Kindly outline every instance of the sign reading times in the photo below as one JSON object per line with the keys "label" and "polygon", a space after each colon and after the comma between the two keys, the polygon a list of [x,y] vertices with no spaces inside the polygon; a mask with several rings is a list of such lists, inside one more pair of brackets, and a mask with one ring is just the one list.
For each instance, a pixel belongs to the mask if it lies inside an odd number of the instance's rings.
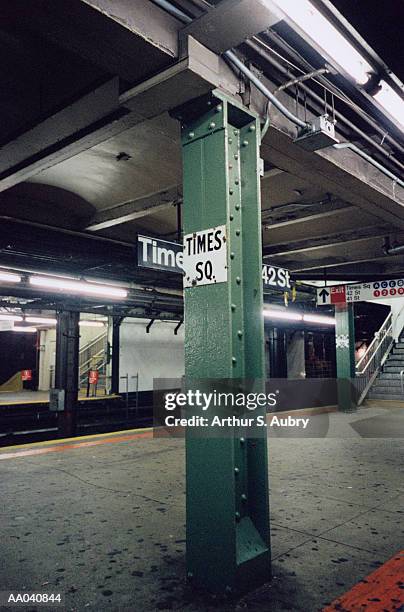
{"label": "sign reading times", "polygon": [[366,283],[328,287],[317,290],[317,305],[330,305],[340,303],[388,299],[398,297],[404,297],[404,279],[377,281],[370,283]]}
{"label": "sign reading times", "polygon": [[227,281],[227,253],[226,226],[224,225],[189,234],[184,236],[184,250],[183,255],[184,277],[184,288],[190,287],[225,282]]}
{"label": "sign reading times", "polygon": [[[226,276],[227,281],[227,270],[224,266],[227,262],[227,255],[225,259],[225,226],[218,227],[188,235],[184,237],[185,249],[189,248],[190,257],[194,257],[194,263],[189,265],[199,264],[198,269],[194,268],[194,272],[190,271],[190,281],[187,281],[185,276],[184,286],[193,286],[185,284],[187,282],[191,283],[194,277],[197,285],[209,283],[224,282],[216,279]],[[149,237],[138,234],[137,253],[137,266],[163,271],[184,274],[184,253],[182,244]],[[263,288],[264,292],[290,290],[291,286],[290,272],[284,268],[270,265],[262,264],[262,272]],[[214,265],[220,268],[217,273],[212,270]],[[222,250],[213,248],[219,246],[220,241]],[[221,230],[218,234],[214,233]]]}
{"label": "sign reading times", "polygon": [[148,237],[142,235],[138,235],[137,248],[137,260],[138,266],[159,270],[163,270],[178,273],[183,273],[183,248],[181,244]]}

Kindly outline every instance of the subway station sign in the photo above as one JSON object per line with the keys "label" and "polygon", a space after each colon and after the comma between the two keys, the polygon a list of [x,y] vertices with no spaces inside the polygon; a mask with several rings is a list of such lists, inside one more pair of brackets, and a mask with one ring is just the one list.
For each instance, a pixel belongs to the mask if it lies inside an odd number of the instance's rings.
{"label": "subway station sign", "polygon": [[184,236],[183,264],[184,272],[184,288],[210,284],[226,282],[228,269],[227,256],[226,226],[223,225],[205,230],[188,234]]}
{"label": "subway station sign", "polygon": [[183,246],[178,243],[162,240],[141,235],[138,235],[137,242],[137,265],[145,268],[177,273],[183,273]]}
{"label": "subway station sign", "polygon": [[321,288],[317,290],[317,305],[329,305],[341,303],[349,303],[362,301],[379,300],[404,297],[404,279],[396,279],[394,280],[377,281],[370,283],[365,283]]}
{"label": "subway station sign", "polygon": [[[141,267],[168,272],[184,274],[184,287],[192,286],[192,280],[196,285],[227,281],[227,254],[225,226],[218,227],[184,236],[185,249],[189,248],[189,256],[184,258],[184,247],[180,244],[146,236],[138,235],[137,248],[137,265]],[[267,292],[274,291],[282,292],[290,290],[292,283],[289,271],[284,268],[263,263],[262,268],[263,291]]]}

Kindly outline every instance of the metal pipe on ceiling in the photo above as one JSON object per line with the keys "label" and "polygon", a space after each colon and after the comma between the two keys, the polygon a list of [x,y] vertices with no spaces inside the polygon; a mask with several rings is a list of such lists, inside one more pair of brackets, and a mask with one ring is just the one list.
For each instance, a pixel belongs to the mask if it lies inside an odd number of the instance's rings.
{"label": "metal pipe on ceiling", "polygon": [[[386,157],[397,165],[400,169],[404,171],[404,164],[403,164],[393,156],[389,155],[388,151],[376,142],[345,117],[339,111],[335,110],[335,116],[349,128],[354,131],[364,140],[375,148]],[[280,72],[286,76],[290,76],[286,68],[265,51],[255,42],[249,40],[244,43],[252,49]],[[303,83],[301,87],[312,99],[322,106],[324,104],[324,100],[307,86]]]}
{"label": "metal pipe on ceiling", "polygon": [[223,55],[243,74],[247,77],[250,82],[254,84],[257,89],[287,118],[294,124],[303,129],[307,128],[310,124],[300,119],[286,108],[280,101],[259,79],[237,56],[233,51],[226,51]]}
{"label": "metal pipe on ceiling", "polygon": [[352,150],[379,170],[384,174],[393,180],[393,182],[398,184],[404,188],[404,181],[398,177],[372,157],[352,143],[346,142],[333,145],[334,148],[339,149],[344,149],[346,148]]}
{"label": "metal pipe on ceiling", "polygon": [[184,23],[191,23],[194,19],[175,6],[167,0],[152,0],[154,4],[158,5],[161,8]]}
{"label": "metal pipe on ceiling", "polygon": [[[259,91],[285,116],[296,125],[301,128],[306,128],[308,124],[289,111],[276,97],[254,74],[237,56],[233,50],[228,50],[223,53],[223,56],[229,61],[231,65],[236,67],[248,80],[252,82]],[[176,7],[166,0],[153,0],[155,4],[159,6],[184,23],[188,24],[194,20],[181,10]]]}
{"label": "metal pipe on ceiling", "polygon": [[[223,54],[240,72],[246,76],[269,101],[286,117],[296,125],[304,129],[310,124],[303,121],[289,111],[263,83],[247,67],[237,56],[233,50],[228,50]],[[351,143],[343,143],[334,147],[345,148],[349,148],[357,152],[361,156],[395,182],[403,186],[404,185],[400,178],[395,175],[376,160]],[[349,127],[355,131],[365,140],[398,165],[404,170],[404,165],[394,158],[388,155],[384,148],[376,143],[357,127],[339,113],[334,113]],[[166,0],[152,0],[159,6],[176,17],[184,23],[189,23],[194,20]],[[285,69],[271,58],[269,54],[264,54],[257,44],[247,40],[245,43],[278,68],[281,72],[285,73]],[[303,84],[301,85],[317,102],[322,101],[320,97]]]}
{"label": "metal pipe on ceiling", "polygon": [[278,87],[274,92],[278,92],[286,89],[294,85],[302,84],[303,82],[314,78],[320,75],[329,73],[329,69],[325,67],[319,69],[303,74],[299,77],[294,78]]}
{"label": "metal pipe on ceiling", "polygon": [[393,255],[398,254],[404,252],[404,245],[399,245],[392,247],[391,248],[389,239],[386,239],[386,242],[383,248],[384,253],[387,255]]}
{"label": "metal pipe on ceiling", "polygon": [[[315,82],[319,85],[326,88],[329,92],[333,94],[346,104],[367,123],[380,134],[382,138],[382,142],[386,141],[396,148],[400,153],[404,153],[404,147],[392,136],[375,120],[356,104],[346,97],[342,91],[342,95],[335,91],[335,87],[327,82],[321,74],[318,79],[314,78]],[[273,31],[268,31],[264,34],[268,37],[287,54],[291,54],[296,62],[302,61],[306,70],[310,70],[312,67],[305,59],[295,52],[285,40],[277,33]],[[255,36],[252,41],[257,42],[268,50],[275,54],[293,68],[302,72],[303,70],[288,60],[279,53],[270,47],[259,37]],[[290,73],[285,69],[283,73],[290,77]],[[250,46],[249,41],[245,42]],[[388,154],[389,151],[384,152]]]}

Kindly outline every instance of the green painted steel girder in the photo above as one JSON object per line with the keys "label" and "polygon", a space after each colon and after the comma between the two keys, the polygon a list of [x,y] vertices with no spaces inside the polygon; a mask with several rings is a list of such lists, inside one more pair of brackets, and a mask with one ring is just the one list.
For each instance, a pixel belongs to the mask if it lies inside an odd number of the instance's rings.
{"label": "green painted steel girder", "polygon": [[[264,385],[264,362],[263,307],[261,269],[262,265],[259,159],[260,126],[257,117],[217,90],[210,95],[196,101],[189,107],[179,111],[182,123],[184,235],[222,225],[226,226],[228,281],[184,289],[185,335],[185,372],[187,380],[229,379],[258,381],[258,386]],[[270,543],[267,444],[266,436],[252,439],[244,436],[235,428],[230,436],[217,438],[190,434],[188,429],[186,449],[187,551],[187,574],[195,585],[217,593],[246,591],[270,579]]]}
{"label": "green painted steel girder", "polygon": [[355,388],[353,382],[355,378],[355,341],[354,318],[354,308],[352,303],[348,303],[335,306],[336,331],[336,352],[337,374],[338,409],[341,411],[348,412],[356,410],[355,393]]}

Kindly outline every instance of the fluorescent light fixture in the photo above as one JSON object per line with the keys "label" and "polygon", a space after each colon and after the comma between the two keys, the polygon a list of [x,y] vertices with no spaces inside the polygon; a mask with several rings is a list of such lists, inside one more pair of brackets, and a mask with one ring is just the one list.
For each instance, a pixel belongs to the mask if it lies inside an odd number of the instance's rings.
{"label": "fluorescent light fixture", "polygon": [[295,321],[303,321],[303,315],[295,312],[281,311],[269,309],[263,311],[264,316],[271,319],[277,319]]}
{"label": "fluorescent light fixture", "polygon": [[9,314],[0,314],[0,320],[9,321],[14,321],[21,322],[23,321],[23,317],[21,316]]}
{"label": "fluorescent light fixture", "polygon": [[404,99],[383,80],[380,83],[381,87],[380,91],[373,96],[374,98],[390,115],[394,119],[404,127]]}
{"label": "fluorescent light fixture", "polygon": [[275,5],[281,9],[289,19],[297,25],[305,33],[305,39],[309,38],[316,44],[333,60],[359,84],[363,84],[367,82],[368,78],[368,72],[372,72],[372,67],[347,39],[343,36],[333,24],[327,20],[313,4],[307,0],[274,0]]}
{"label": "fluorescent light fixture", "polygon": [[34,323],[44,325],[56,325],[57,321],[55,318],[38,317],[32,316],[25,316],[25,321],[29,323]]}
{"label": "fluorescent light fixture", "polygon": [[263,313],[265,317],[270,319],[274,319],[290,321],[296,321],[310,323],[316,323],[322,325],[335,325],[335,319],[331,317],[314,314],[302,314],[297,312],[289,311],[285,310],[285,311],[270,309],[264,309]]}
{"label": "fluorescent light fixture", "polygon": [[321,325],[336,325],[335,318],[331,317],[318,315],[314,314],[304,314],[302,319],[306,322],[311,323],[317,323]]}
{"label": "fluorescent light fixture", "polygon": [[19,283],[21,280],[21,276],[20,276],[16,274],[0,271],[0,281],[10,283]]}
{"label": "fluorescent light fixture", "polygon": [[105,327],[104,322],[100,321],[90,320],[81,320],[79,323],[80,326],[87,327],[96,327],[100,328],[101,327]]}
{"label": "fluorescent light fixture", "polygon": [[26,326],[28,327],[20,326],[14,326],[12,330],[12,331],[19,332],[31,333],[35,333],[37,332],[37,328],[36,327]]}
{"label": "fluorescent light fixture", "polygon": [[56,278],[41,276],[31,276],[29,279],[30,284],[39,287],[51,290],[53,289],[66,292],[112,298],[127,298],[127,291],[123,289],[113,286],[94,283],[90,283],[82,281],[77,281],[61,278]]}

